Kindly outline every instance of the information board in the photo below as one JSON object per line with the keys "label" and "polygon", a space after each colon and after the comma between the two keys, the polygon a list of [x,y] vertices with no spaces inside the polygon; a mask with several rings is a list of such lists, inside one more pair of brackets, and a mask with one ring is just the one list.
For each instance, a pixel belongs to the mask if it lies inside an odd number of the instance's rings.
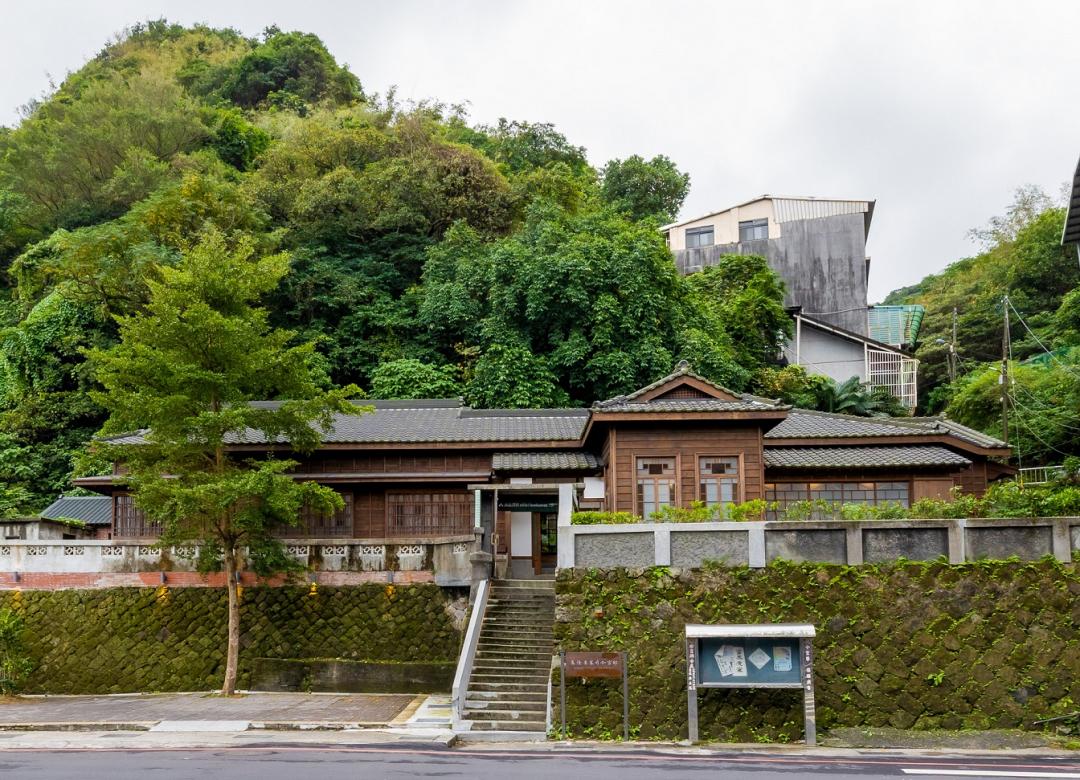
{"label": "information board", "polygon": [[812,642],[816,632],[810,624],[740,624],[736,625],[686,625],[686,640],[688,715],[689,738],[692,743],[698,741],[698,690],[712,688],[799,688],[803,689],[805,735],[806,744],[816,744],[815,707],[813,684],[813,659]]}
{"label": "information board", "polygon": [[801,687],[799,640],[794,638],[702,638],[698,644],[698,685],[705,687]]}

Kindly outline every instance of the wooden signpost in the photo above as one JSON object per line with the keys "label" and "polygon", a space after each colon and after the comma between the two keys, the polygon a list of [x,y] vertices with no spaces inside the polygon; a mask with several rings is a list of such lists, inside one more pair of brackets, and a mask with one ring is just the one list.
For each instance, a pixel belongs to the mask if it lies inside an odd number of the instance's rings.
{"label": "wooden signpost", "polygon": [[572,652],[560,651],[560,708],[562,724],[562,739],[566,739],[567,728],[566,723],[566,696],[565,681],[567,677],[576,678],[606,678],[615,679],[622,678],[623,688],[623,727],[624,741],[628,741],[628,693],[627,654],[623,652]]}
{"label": "wooden signpost", "polygon": [[813,686],[813,660],[812,641],[816,633],[813,624],[746,624],[740,625],[686,625],[687,682],[689,737],[691,744],[698,741],[698,711],[697,692],[699,688],[799,688],[803,689],[805,744],[816,745],[815,705]]}

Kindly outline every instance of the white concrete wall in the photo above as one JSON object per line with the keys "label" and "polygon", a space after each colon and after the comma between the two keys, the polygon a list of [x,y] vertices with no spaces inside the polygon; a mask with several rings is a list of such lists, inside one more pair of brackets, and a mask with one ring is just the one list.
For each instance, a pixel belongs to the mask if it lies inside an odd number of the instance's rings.
{"label": "white concrete wall", "polygon": [[740,207],[737,207],[672,228],[668,234],[669,248],[673,251],[685,249],[686,245],[685,236],[687,230],[711,225],[714,229],[714,245],[738,243],[739,239],[739,222],[761,219],[769,219],[769,239],[781,237],[781,225],[775,220],[772,200],[760,200]]}
{"label": "white concrete wall", "polygon": [[797,329],[796,336],[786,343],[784,353],[789,363],[805,366],[809,374],[818,374],[830,377],[840,383],[854,376],[858,376],[863,383],[867,381],[864,345],[829,332],[811,327],[805,323]]}
{"label": "white concrete wall", "polygon": [[531,557],[533,551],[532,546],[532,512],[510,512],[510,557]]}

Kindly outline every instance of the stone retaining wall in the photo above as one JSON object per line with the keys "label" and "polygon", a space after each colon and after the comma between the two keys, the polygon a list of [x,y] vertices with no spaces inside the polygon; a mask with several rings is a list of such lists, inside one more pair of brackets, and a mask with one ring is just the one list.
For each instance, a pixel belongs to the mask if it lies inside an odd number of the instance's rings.
{"label": "stone retaining wall", "polygon": [[[0,592],[0,609],[11,608],[24,619],[26,644],[36,668],[22,689],[28,693],[79,694],[210,690],[220,686],[224,672],[227,597],[224,588],[159,588]],[[453,664],[458,656],[466,599],[432,584],[392,585],[382,583],[352,587],[296,586],[241,588],[241,616],[240,689],[249,688],[255,659],[344,659],[382,664],[413,662]]]}
{"label": "stone retaining wall", "polygon": [[[697,571],[664,568],[562,571],[557,580],[556,638],[560,649],[629,652],[631,734],[646,739],[686,739],[685,624],[808,622],[817,627],[815,674],[819,730],[837,726],[918,728],[1024,727],[1035,719],[1072,712],[1080,698],[1080,574],[1075,566],[1046,559],[1031,563],[1001,561],[960,564],[905,562],[856,566],[778,562],[757,569],[709,566]],[[700,700],[701,739],[796,741],[803,735],[800,691],[701,691]],[[568,681],[568,718],[573,735],[606,738],[621,734],[621,687],[616,681]]]}

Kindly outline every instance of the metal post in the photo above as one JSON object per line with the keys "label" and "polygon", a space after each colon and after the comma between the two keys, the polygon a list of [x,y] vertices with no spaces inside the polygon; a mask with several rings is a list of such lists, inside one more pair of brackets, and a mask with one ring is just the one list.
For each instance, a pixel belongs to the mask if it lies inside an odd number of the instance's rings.
{"label": "metal post", "polygon": [[686,648],[687,670],[688,721],[688,739],[691,744],[698,742],[698,714],[697,691],[696,648],[697,639],[687,639]]}
{"label": "metal post", "polygon": [[562,728],[562,740],[566,741],[567,735],[566,697],[565,684],[565,650],[560,650],[560,709]]}
{"label": "metal post", "polygon": [[624,742],[628,742],[628,726],[629,716],[628,693],[628,679],[627,654],[624,650],[622,654],[623,680],[623,696],[624,732]]}
{"label": "metal post", "polygon": [[804,723],[805,743],[809,746],[816,746],[816,729],[815,702],[813,686],[813,662],[812,639],[802,638],[800,644],[801,669],[804,697]]}

